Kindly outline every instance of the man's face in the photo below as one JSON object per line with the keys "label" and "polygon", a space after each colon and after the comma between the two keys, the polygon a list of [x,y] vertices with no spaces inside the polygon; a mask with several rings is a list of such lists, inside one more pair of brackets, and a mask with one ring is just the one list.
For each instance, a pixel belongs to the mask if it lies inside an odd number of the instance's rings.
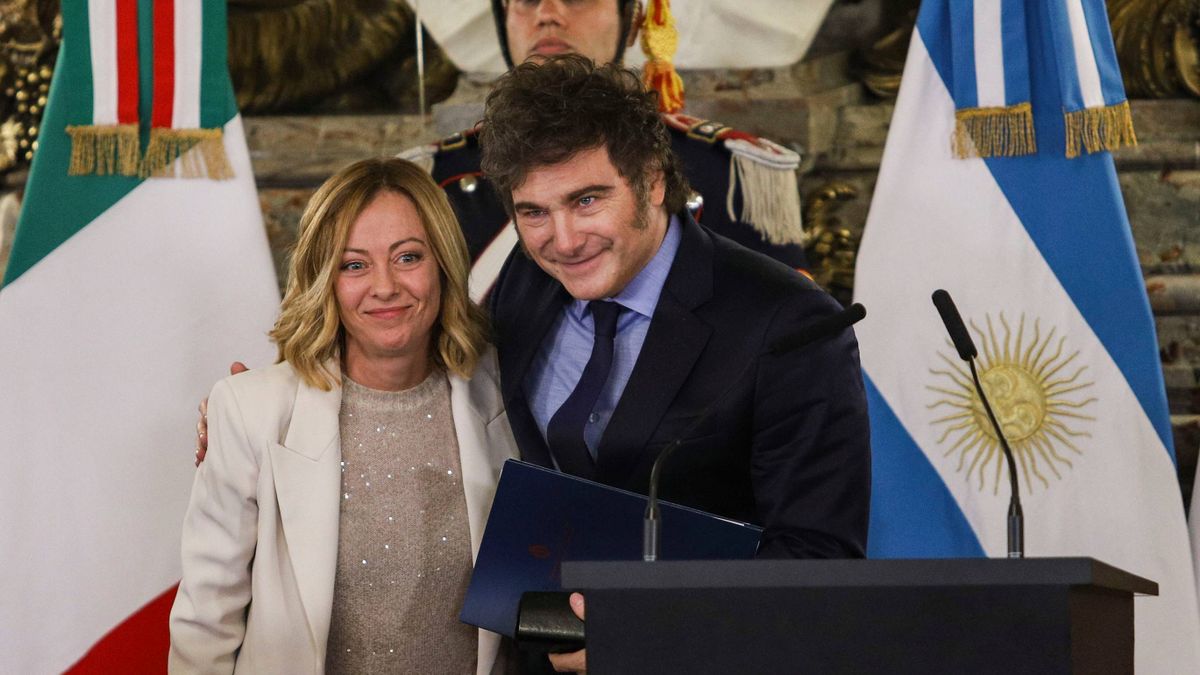
{"label": "man's face", "polygon": [[641,271],[657,251],[665,234],[668,218],[662,207],[665,189],[661,171],[654,180],[641,204],[634,189],[610,161],[606,147],[602,146],[580,152],[558,164],[535,168],[513,192],[515,222],[523,244],[529,256],[545,271],[560,282],[575,299],[590,301],[615,296]]}
{"label": "man's face", "polygon": [[620,33],[620,20],[617,0],[508,0],[506,15],[506,32],[510,54],[514,64],[519,64],[531,58],[541,60],[557,54],[575,53],[588,57],[598,64],[606,64],[614,58]]}

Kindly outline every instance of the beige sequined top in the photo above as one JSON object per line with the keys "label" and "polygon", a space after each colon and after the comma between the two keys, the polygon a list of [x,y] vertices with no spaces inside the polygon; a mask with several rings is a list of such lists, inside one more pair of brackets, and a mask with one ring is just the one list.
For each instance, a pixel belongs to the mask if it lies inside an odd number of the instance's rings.
{"label": "beige sequined top", "polygon": [[469,528],[447,378],[437,370],[413,389],[397,392],[376,391],[344,378],[340,420],[342,460],[342,495],[339,524],[338,557],[326,666],[329,673],[427,672],[474,673],[479,632],[457,620],[472,568]]}

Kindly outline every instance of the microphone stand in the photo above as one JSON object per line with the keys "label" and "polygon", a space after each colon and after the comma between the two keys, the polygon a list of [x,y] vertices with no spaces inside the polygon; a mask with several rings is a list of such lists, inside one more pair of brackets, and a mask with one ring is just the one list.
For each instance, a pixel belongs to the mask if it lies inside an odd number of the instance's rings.
{"label": "microphone stand", "polygon": [[1007,558],[1024,558],[1023,518],[1023,512],[1020,504],[1015,462],[1013,454],[985,394],[977,373],[974,358],[967,360],[974,384],[987,415],[1001,445],[1007,462],[1010,481],[1011,494],[1007,520]]}

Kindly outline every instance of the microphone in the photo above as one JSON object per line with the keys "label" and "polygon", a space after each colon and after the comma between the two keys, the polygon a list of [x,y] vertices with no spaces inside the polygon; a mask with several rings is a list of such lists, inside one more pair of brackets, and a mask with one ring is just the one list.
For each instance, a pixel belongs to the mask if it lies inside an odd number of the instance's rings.
{"label": "microphone", "polygon": [[855,303],[839,312],[819,319],[801,328],[793,334],[780,339],[773,343],[768,351],[771,354],[776,355],[788,352],[835,335],[864,318],[866,313],[862,304]]}
{"label": "microphone", "polygon": [[961,359],[965,361],[969,361],[977,356],[977,351],[973,342],[952,299],[947,291],[938,288],[932,295],[932,300],[939,313],[955,347]]}
{"label": "microphone", "polygon": [[[710,417],[717,401],[725,398],[723,393],[718,399],[713,400],[688,428],[661,451],[652,465],[648,497],[643,526],[643,561],[652,562],[658,559],[660,536],[660,511],[658,505],[658,489],[661,470],[667,459],[682,443],[684,438]],[[786,353],[832,337],[864,318],[866,314],[865,308],[860,303],[855,303],[841,311],[809,323],[797,331],[774,342],[764,354],[777,355]],[[751,359],[725,391],[731,390],[749,371],[756,360]]]}
{"label": "microphone", "polygon": [[1019,492],[1015,462],[1011,449],[995,416],[979,379],[974,361],[978,352],[949,293],[941,288],[932,293],[932,300],[959,355],[969,366],[974,385],[1004,453],[1009,470],[1010,484],[1010,501],[1007,524],[1007,558],[1024,558],[1023,523],[1023,514],[1019,499]]}

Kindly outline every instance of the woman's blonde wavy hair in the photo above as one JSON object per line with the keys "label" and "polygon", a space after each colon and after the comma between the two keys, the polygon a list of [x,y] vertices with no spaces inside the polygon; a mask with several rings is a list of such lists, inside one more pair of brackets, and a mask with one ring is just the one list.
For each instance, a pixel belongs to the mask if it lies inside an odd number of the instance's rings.
{"label": "woman's blonde wavy hair", "polygon": [[288,362],[308,385],[327,391],[341,383],[326,364],[335,359],[340,365],[345,337],[335,295],[335,281],[352,224],[379,193],[387,190],[407,197],[415,204],[438,267],[441,286],[441,309],[433,328],[431,356],[438,367],[465,378],[470,377],[487,343],[487,322],[482,310],[470,300],[468,290],[469,258],[463,234],[444,193],[426,172],[409,161],[391,158],[363,160],[345,167],[322,184],[309,201],[299,225],[299,236],[291,254],[288,285],[282,302],[280,316],[269,335],[278,346],[278,360]]}

